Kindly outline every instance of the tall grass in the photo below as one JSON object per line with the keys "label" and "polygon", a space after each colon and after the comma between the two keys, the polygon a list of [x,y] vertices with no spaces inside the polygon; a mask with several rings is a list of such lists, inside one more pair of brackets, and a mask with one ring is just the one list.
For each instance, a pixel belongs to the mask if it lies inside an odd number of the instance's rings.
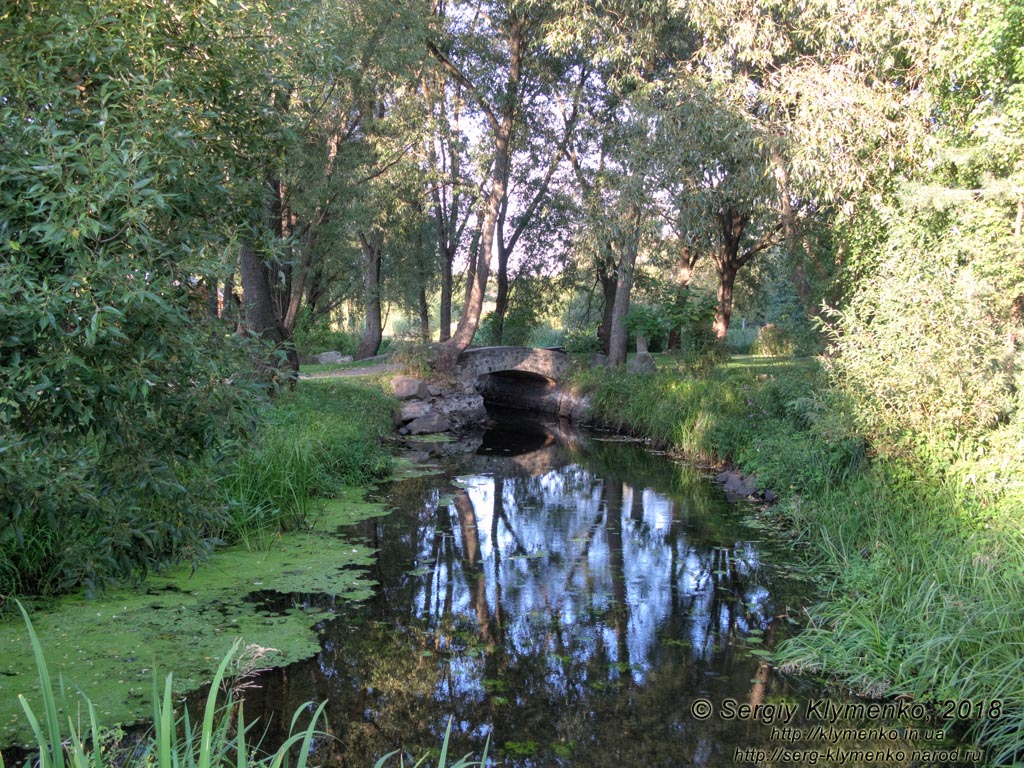
{"label": "tall grass", "polygon": [[392,429],[391,402],[377,386],[334,379],[301,381],[295,391],[282,394],[269,410],[251,445],[241,447],[219,482],[231,517],[225,538],[239,541],[254,549],[264,548],[277,532],[301,526],[315,513],[316,499],[332,497],[342,484],[363,485],[383,476],[390,469],[390,459],[382,444],[382,438]]}
{"label": "tall grass", "polygon": [[982,475],[1006,476],[1009,466],[1023,469],[1020,459],[993,438],[981,451],[919,443],[890,451],[891,440],[868,440],[849,401],[833,389],[814,361],[736,359],[703,377],[672,370],[648,377],[589,371],[580,374],[576,385],[591,391],[597,413],[605,422],[654,438],[698,460],[733,461],[781,494],[782,501],[766,513],[785,521],[808,558],[827,579],[818,603],[808,609],[811,625],[781,646],[776,659],[786,670],[812,672],[833,678],[869,697],[908,696],[924,702],[969,701],[977,707],[960,725],[986,751],[991,765],[1014,765],[1024,757],[1024,541],[1020,526],[1019,486],[1008,483],[1003,491]]}
{"label": "tall grass", "polygon": [[[18,603],[27,629],[38,673],[42,700],[41,713],[37,713],[21,694],[19,700],[35,737],[35,755],[24,762],[24,768],[138,768],[289,768],[306,768],[315,739],[331,737],[317,727],[325,718],[325,702],[316,707],[306,726],[299,725],[311,703],[299,707],[293,716],[288,737],[275,751],[263,752],[254,734],[253,724],[246,724],[243,704],[235,700],[230,690],[223,694],[228,670],[242,649],[238,640],[220,663],[211,683],[199,723],[193,723],[186,709],[180,718],[175,716],[172,692],[173,674],[167,674],[161,692],[155,674],[153,682],[153,725],[148,734],[132,750],[117,752],[112,758],[104,749],[103,730],[92,702],[82,693],[79,700],[87,712],[88,725],[83,729],[71,713],[62,680],[55,689],[42,647],[26,610]],[[451,725],[450,719],[440,750],[437,768],[473,768],[487,765],[488,743],[479,761],[467,755],[449,764],[448,753]],[[400,767],[405,765],[405,756],[397,751],[384,756],[375,763],[375,768],[384,768],[397,757]],[[428,756],[423,756],[413,765],[426,767]],[[0,768],[6,767],[0,753]]]}

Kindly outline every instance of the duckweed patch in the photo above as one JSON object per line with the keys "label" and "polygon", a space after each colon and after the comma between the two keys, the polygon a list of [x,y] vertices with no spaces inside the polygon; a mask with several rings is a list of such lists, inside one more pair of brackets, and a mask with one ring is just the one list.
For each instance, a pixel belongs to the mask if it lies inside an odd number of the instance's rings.
{"label": "duckweed patch", "polygon": [[[210,679],[238,636],[258,654],[260,667],[284,665],[312,655],[319,651],[316,623],[333,616],[329,600],[313,600],[302,596],[327,595],[343,601],[370,598],[374,582],[364,577],[364,569],[372,564],[374,551],[348,541],[337,528],[388,512],[383,506],[362,501],[353,489],[326,503],[314,529],[279,535],[267,551],[251,552],[236,547],[216,553],[194,573],[187,564],[150,577],[140,588],[111,592],[99,600],[70,595],[31,616],[54,676],[61,675],[72,711],[80,689],[92,700],[103,723],[133,723],[151,715],[151,694],[154,669],[160,675],[173,670],[176,695],[197,688]],[[27,744],[32,736],[16,696],[23,693],[36,708],[40,692],[25,624],[12,618],[0,624],[0,744]],[[265,601],[253,599],[253,594],[269,592],[295,596],[280,610],[267,610]]]}

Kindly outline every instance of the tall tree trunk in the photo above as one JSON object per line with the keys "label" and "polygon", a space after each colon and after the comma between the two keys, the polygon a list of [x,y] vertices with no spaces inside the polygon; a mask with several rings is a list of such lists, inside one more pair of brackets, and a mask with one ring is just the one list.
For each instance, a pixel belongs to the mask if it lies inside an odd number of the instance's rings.
{"label": "tall tree trunk", "polygon": [[737,212],[730,208],[718,214],[720,239],[714,260],[718,278],[717,304],[713,326],[714,333],[720,341],[724,341],[728,330],[733,301],[733,292],[736,275],[745,260],[739,256],[739,247],[748,219],[746,215]]}
{"label": "tall tree trunk", "polygon": [[635,243],[630,243],[623,250],[618,275],[610,329],[608,361],[609,366],[625,365],[628,351],[628,341],[629,335],[624,322],[626,316],[629,310],[634,268],[637,250]]}
{"label": "tall tree trunk", "polygon": [[480,322],[494,246],[497,223],[506,197],[511,165],[510,149],[513,129],[519,118],[523,80],[523,67],[528,45],[529,22],[513,10],[508,19],[503,38],[508,50],[508,73],[501,102],[492,104],[451,60],[430,41],[426,44],[430,53],[467,92],[473,94],[487,121],[493,140],[493,154],[490,189],[487,196],[481,230],[480,252],[476,262],[476,271],[468,287],[467,299],[456,330],[450,339],[442,344],[438,359],[439,368],[446,371],[454,370],[457,358],[471,343]]}
{"label": "tall tree trunk", "polygon": [[360,232],[359,236],[364,260],[364,284],[365,328],[353,357],[356,361],[375,356],[378,352],[382,341],[382,331],[383,327],[381,306],[380,283],[382,256],[380,245],[370,242],[364,234]]}
{"label": "tall tree trunk", "polygon": [[439,341],[444,342],[451,338],[452,301],[453,279],[453,262],[445,249],[441,261],[441,287],[439,317]]}
{"label": "tall tree trunk", "polygon": [[430,325],[429,308],[425,286],[421,285],[418,292],[419,315],[420,327],[420,340],[425,343],[430,341]]}
{"label": "tall tree trunk", "polygon": [[604,302],[602,320],[598,330],[598,336],[601,343],[602,350],[605,355],[609,355],[612,321],[617,283],[617,273],[613,265],[603,264],[597,268],[598,277],[601,284]]}
{"label": "tall tree trunk", "polygon": [[494,248],[495,230],[501,202],[505,195],[509,169],[509,127],[505,125],[495,129],[495,155],[491,183],[480,231],[479,253],[475,262],[475,270],[467,287],[466,301],[455,332],[449,340],[442,345],[438,363],[442,370],[450,371],[454,369],[457,358],[471,343],[480,321],[490,270],[490,263]]}
{"label": "tall tree trunk", "polygon": [[717,294],[718,301],[715,314],[713,329],[716,336],[720,341],[724,341],[727,335],[732,309],[734,283],[738,270],[727,263],[719,271],[719,284]]}
{"label": "tall tree trunk", "polygon": [[733,289],[737,272],[759,253],[779,243],[779,235],[783,230],[783,222],[779,222],[773,227],[764,231],[754,244],[741,253],[740,246],[746,227],[750,221],[750,214],[738,211],[730,207],[721,212],[717,216],[719,227],[719,243],[712,256],[719,277],[718,302],[713,328],[718,339],[723,342],[726,337],[733,304]]}
{"label": "tall tree trunk", "polygon": [[500,236],[497,243],[498,259],[496,278],[495,307],[491,324],[492,332],[492,342],[496,345],[503,345],[504,333],[504,321],[507,313],[509,294],[509,281],[508,272],[509,250],[502,244]]}
{"label": "tall tree trunk", "polygon": [[799,253],[796,214],[793,207],[789,189],[789,176],[787,167],[780,155],[776,154],[772,158],[776,168],[776,176],[779,187],[781,220],[783,229],[783,240],[791,268],[791,280],[800,302],[808,316],[814,315],[816,309],[811,296],[811,288],[803,261]]}
{"label": "tall tree trunk", "polygon": [[299,365],[296,351],[285,335],[276,312],[272,284],[272,274],[269,267],[249,243],[243,242],[240,249],[240,268],[243,291],[244,313],[246,326],[253,335],[269,345],[266,355],[257,361],[257,368],[266,376],[279,368],[279,357],[283,351],[289,372],[288,377],[293,380],[297,377]]}
{"label": "tall tree trunk", "polygon": [[[683,304],[688,298],[688,290],[700,252],[688,246],[681,246],[680,251],[680,257],[677,276],[675,301],[676,307],[681,309]],[[679,350],[681,346],[681,329],[680,325],[674,325],[669,332],[667,346],[669,350]]]}
{"label": "tall tree trunk", "polygon": [[631,211],[630,231],[625,233],[622,244],[610,330],[608,361],[609,366],[625,365],[628,350],[628,333],[624,321],[629,310],[635,263],[639,246],[639,231],[643,210],[638,206],[634,206]]}

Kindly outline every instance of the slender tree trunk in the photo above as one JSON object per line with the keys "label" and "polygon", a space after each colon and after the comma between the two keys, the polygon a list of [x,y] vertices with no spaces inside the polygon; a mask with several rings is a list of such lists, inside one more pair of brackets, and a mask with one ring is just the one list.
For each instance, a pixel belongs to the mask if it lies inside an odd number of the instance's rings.
{"label": "slender tree trunk", "polygon": [[266,375],[277,369],[279,365],[278,354],[283,351],[290,371],[289,377],[294,379],[298,372],[298,358],[293,345],[289,344],[276,312],[269,268],[249,243],[243,242],[240,249],[240,269],[243,289],[245,325],[253,335],[270,345],[266,356],[257,361],[257,368]]}
{"label": "slender tree trunk", "polygon": [[605,355],[609,355],[610,347],[611,331],[617,282],[616,272],[614,268],[609,269],[607,265],[600,265],[598,269],[598,277],[602,287],[604,305],[601,323],[598,330],[598,336],[601,343],[602,350]]}
{"label": "slender tree trunk", "polygon": [[717,338],[722,342],[726,338],[732,311],[734,282],[738,270],[727,263],[719,272],[719,283],[717,295],[718,302],[715,314],[713,329]]}
{"label": "slender tree trunk", "polygon": [[509,169],[509,131],[507,125],[495,130],[495,156],[491,183],[480,231],[479,253],[475,262],[475,270],[468,284],[466,301],[455,332],[449,340],[442,345],[439,357],[439,366],[446,371],[454,370],[456,359],[471,343],[480,321],[490,269],[490,262],[493,255],[496,224],[502,200],[505,196]]}
{"label": "slender tree trunk", "polygon": [[509,288],[508,268],[509,252],[501,242],[500,237],[497,243],[498,259],[496,278],[495,307],[493,316],[492,331],[492,340],[495,345],[503,345],[504,333],[504,322],[508,308]]}
{"label": "slender tree trunk", "polygon": [[364,234],[359,234],[364,260],[364,281],[365,327],[354,355],[354,360],[360,360],[375,356],[378,352],[382,341],[382,319],[380,283],[382,255],[380,246],[370,242]]}
{"label": "slender tree trunk", "polygon": [[618,273],[613,310],[611,320],[608,359],[609,366],[625,365],[628,350],[628,339],[629,335],[624,323],[625,318],[629,310],[635,263],[639,246],[640,227],[643,210],[639,205],[633,205],[631,212],[630,231],[624,234]]}
{"label": "slender tree trunk", "polygon": [[441,267],[441,288],[439,318],[439,341],[444,342],[451,338],[452,301],[453,279],[453,260],[446,251],[442,254]]}
{"label": "slender tree trunk", "polygon": [[[453,371],[459,354],[471,344],[480,321],[494,246],[497,223],[506,197],[511,165],[510,148],[513,128],[516,123],[520,106],[524,58],[527,52],[528,25],[514,10],[507,21],[505,40],[508,47],[509,69],[501,104],[490,104],[486,98],[477,96],[478,103],[487,119],[493,140],[493,154],[490,189],[487,196],[481,230],[480,252],[476,262],[476,271],[468,287],[467,300],[455,332],[450,339],[442,344],[437,364],[443,371]],[[476,86],[435,46],[428,42],[429,51],[461,85],[478,94]]]}
{"label": "slender tree trunk", "polygon": [[419,315],[420,327],[420,341],[425,342],[430,342],[430,325],[429,308],[425,286],[421,285],[418,292]]}
{"label": "slender tree trunk", "polygon": [[783,240],[792,269],[791,279],[798,298],[809,315],[813,310],[811,299],[811,289],[804,266],[799,257],[797,243],[797,224],[790,194],[788,169],[781,155],[774,152],[772,158],[779,189],[779,203],[783,233]]}
{"label": "slender tree trunk", "polygon": [[[680,250],[680,258],[677,279],[677,291],[675,299],[677,308],[681,308],[683,302],[687,300],[689,286],[692,279],[694,269],[700,252],[687,246],[682,246]],[[667,345],[668,349],[678,351],[681,346],[681,329],[680,325],[674,325],[669,332]]]}
{"label": "slender tree trunk", "polygon": [[733,289],[737,272],[758,253],[776,243],[775,235],[781,230],[781,225],[764,233],[758,241],[741,255],[740,248],[744,231],[749,221],[749,216],[730,208],[718,213],[719,241],[716,251],[712,254],[719,280],[718,300],[713,327],[716,337],[724,342],[728,329],[733,303]]}
{"label": "slender tree trunk", "polygon": [[628,349],[628,332],[623,321],[629,310],[630,299],[637,248],[637,243],[631,242],[623,250],[619,268],[610,328],[608,360],[609,366],[625,365]]}

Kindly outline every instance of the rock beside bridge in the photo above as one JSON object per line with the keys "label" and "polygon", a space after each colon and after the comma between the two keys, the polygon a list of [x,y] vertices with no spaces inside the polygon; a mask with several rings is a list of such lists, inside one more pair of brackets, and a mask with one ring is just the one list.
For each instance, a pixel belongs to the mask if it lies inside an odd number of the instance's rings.
{"label": "rock beside bridge", "polygon": [[401,375],[394,377],[391,381],[391,386],[393,394],[401,400],[415,399],[426,400],[431,396],[430,389],[424,381],[412,376]]}
{"label": "rock beside bridge", "polygon": [[469,384],[463,384],[451,390],[429,385],[420,379],[409,376],[397,376],[392,381],[392,390],[403,402],[397,419],[401,425],[399,433],[416,435],[440,433],[462,428],[485,421],[486,417],[483,397]]}
{"label": "rock beside bridge", "polygon": [[452,424],[441,414],[432,411],[427,414],[413,420],[404,426],[402,431],[406,434],[416,435],[440,433],[452,430]]}

